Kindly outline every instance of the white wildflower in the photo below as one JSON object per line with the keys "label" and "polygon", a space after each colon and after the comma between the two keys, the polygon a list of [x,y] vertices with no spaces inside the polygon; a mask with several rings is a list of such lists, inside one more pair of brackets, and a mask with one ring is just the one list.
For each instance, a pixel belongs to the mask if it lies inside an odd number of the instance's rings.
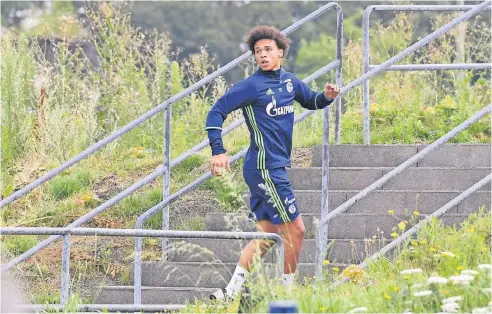
{"label": "white wildflower", "polygon": [[408,308],[404,310],[403,313],[408,314],[412,314],[412,313],[409,308]]}
{"label": "white wildflower", "polygon": [[472,313],[490,313],[492,310],[490,307],[484,307],[482,308],[476,308],[472,309]]}
{"label": "white wildflower", "polygon": [[411,289],[418,289],[423,287],[425,285],[417,283],[415,285],[414,283],[411,287]]}
{"label": "white wildflower", "polygon": [[465,285],[470,283],[474,278],[473,276],[467,275],[460,275],[458,276],[452,276],[448,279],[450,280],[455,284],[463,284]]}
{"label": "white wildflower", "polygon": [[415,292],[413,295],[416,297],[427,296],[432,295],[433,292],[430,290],[422,290],[424,291]]}
{"label": "white wildflower", "polygon": [[459,304],[458,304],[454,302],[450,302],[450,303],[443,304],[441,307],[443,311],[445,311],[450,313],[454,313],[458,312],[459,308]]}
{"label": "white wildflower", "polygon": [[462,297],[460,296],[455,296],[451,297],[444,299],[441,301],[443,304],[452,303],[459,301],[462,301]]}
{"label": "white wildflower", "polygon": [[461,273],[461,275],[478,275],[479,273],[477,271],[473,270],[462,270]]}
{"label": "white wildflower", "polygon": [[446,284],[448,281],[449,280],[443,277],[433,276],[432,276],[427,279],[428,284]]}
{"label": "white wildflower", "polygon": [[492,293],[492,288],[488,287],[490,288],[483,288],[480,290],[486,293]]}
{"label": "white wildflower", "polygon": [[410,274],[422,273],[423,272],[422,269],[418,268],[414,268],[416,269],[407,269],[400,272],[401,275]]}
{"label": "white wildflower", "polygon": [[481,264],[477,266],[478,269],[485,270],[492,270],[492,264]]}
{"label": "white wildflower", "polygon": [[365,307],[357,307],[359,308],[355,308],[348,312],[349,313],[364,313],[368,311],[369,310]]}

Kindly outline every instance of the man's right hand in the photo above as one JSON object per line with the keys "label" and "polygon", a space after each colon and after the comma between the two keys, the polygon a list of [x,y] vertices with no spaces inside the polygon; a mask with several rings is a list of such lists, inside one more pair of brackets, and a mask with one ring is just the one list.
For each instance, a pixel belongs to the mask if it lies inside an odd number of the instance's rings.
{"label": "man's right hand", "polygon": [[221,176],[223,171],[226,170],[230,170],[230,167],[229,158],[224,152],[223,154],[219,154],[211,157],[211,174],[214,176]]}

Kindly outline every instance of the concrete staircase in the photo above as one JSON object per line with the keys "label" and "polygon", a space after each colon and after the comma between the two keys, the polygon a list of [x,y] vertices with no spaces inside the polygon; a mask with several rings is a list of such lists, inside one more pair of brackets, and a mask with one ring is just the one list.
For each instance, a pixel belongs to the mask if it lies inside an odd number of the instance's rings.
{"label": "concrete staircase", "polygon": [[[417,209],[421,215],[415,220],[433,212],[491,172],[491,144],[477,145],[446,145],[431,153],[417,164],[408,169],[331,221],[329,225],[330,265],[326,266],[328,270],[335,266],[342,268],[350,264],[359,263],[384,245],[382,238],[391,239],[390,232],[402,220],[411,220],[412,213]],[[144,262],[142,273],[142,303],[147,304],[163,304],[172,303],[183,304],[196,298],[204,298],[211,292],[226,285],[236,265],[240,251],[247,241],[198,239],[185,241],[174,241],[168,261]],[[342,145],[330,147],[330,163],[329,206],[332,210],[425,147],[416,145]],[[313,147],[312,168],[293,168],[288,171],[307,230],[307,238],[304,243],[298,274],[300,282],[305,277],[313,277],[315,253],[313,219],[319,216],[321,205],[321,147]],[[447,212],[442,219],[444,223],[451,224],[463,221],[467,215],[485,204],[490,211],[490,184]],[[251,231],[255,230],[254,224],[248,221],[247,213],[227,214],[212,212],[206,215],[206,230],[236,230]],[[102,304],[133,303],[133,286],[100,287],[94,303]],[[274,256],[270,252],[265,258],[268,270],[273,275]],[[390,209],[394,210],[394,215],[387,214]],[[376,236],[374,242],[368,240]]]}

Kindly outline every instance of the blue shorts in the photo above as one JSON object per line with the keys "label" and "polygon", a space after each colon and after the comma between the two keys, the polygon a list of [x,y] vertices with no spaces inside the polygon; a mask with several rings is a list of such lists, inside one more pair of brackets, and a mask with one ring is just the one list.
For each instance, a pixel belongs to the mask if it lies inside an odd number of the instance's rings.
{"label": "blue shorts", "polygon": [[261,220],[267,220],[277,225],[293,221],[299,214],[298,205],[293,193],[292,187],[288,179],[286,168],[277,168],[275,169],[243,169],[243,176],[250,190],[251,196],[250,200],[251,216],[258,221]]}

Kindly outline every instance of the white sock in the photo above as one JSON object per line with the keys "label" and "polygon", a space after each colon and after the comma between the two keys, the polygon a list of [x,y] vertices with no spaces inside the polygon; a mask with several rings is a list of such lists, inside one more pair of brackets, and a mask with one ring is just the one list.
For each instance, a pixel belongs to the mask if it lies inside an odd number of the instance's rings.
{"label": "white sock", "polygon": [[238,265],[237,265],[233,275],[229,283],[225,288],[229,297],[234,298],[234,297],[241,289],[245,281],[249,279],[250,274],[247,270],[242,267]]}
{"label": "white sock", "polygon": [[291,273],[287,274],[284,273],[282,276],[283,282],[282,280],[283,285],[287,287],[291,287],[292,286],[294,281],[295,273]]}

